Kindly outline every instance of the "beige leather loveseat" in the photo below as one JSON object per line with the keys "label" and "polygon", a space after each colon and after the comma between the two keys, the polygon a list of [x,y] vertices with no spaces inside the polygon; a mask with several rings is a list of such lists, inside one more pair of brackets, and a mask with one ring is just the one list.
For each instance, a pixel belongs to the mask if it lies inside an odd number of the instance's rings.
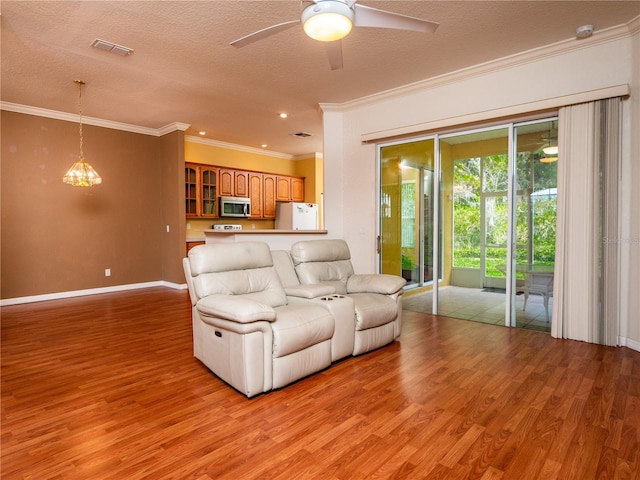
{"label": "beige leather loveseat", "polygon": [[[373,275],[357,277],[344,261],[346,243],[338,249],[340,260],[336,260],[336,244],[293,245],[292,252],[278,251],[271,252],[267,244],[261,242],[210,243],[192,248],[183,263],[192,306],[194,355],[219,377],[248,397],[281,387],[325,368],[338,359],[362,353],[391,342],[400,334],[402,288],[404,281],[401,277]],[[304,270],[314,270],[318,267],[300,267],[303,258],[319,260],[321,251],[330,252],[325,269],[333,273],[325,280],[314,283]],[[331,262],[340,261],[339,275]],[[373,283],[375,292],[365,292]],[[314,251],[312,258],[301,253]]]}

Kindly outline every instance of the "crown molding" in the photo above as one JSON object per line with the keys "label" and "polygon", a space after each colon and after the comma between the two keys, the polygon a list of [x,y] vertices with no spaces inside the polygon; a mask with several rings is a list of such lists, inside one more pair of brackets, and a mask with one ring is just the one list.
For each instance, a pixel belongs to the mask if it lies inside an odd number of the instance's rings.
{"label": "crown molding", "polygon": [[455,71],[406,85],[342,103],[326,103],[320,104],[320,109],[324,112],[344,112],[351,109],[369,105],[385,100],[395,99],[414,93],[439,87],[480,76],[539,61],[544,59],[610,42],[623,38],[628,38],[640,32],[640,15],[626,24],[598,31],[591,37],[586,39],[572,38],[505,57]]}
{"label": "crown molding", "polygon": [[190,124],[182,123],[178,122],[174,122],[158,129],[159,135],[160,136],[162,136],[175,131],[186,131],[190,126]]}
{"label": "crown molding", "polygon": [[[147,135],[159,137],[177,130],[184,131],[189,128],[188,124],[176,122],[157,129],[139,126],[130,124],[91,117],[83,116],[82,120],[83,124]],[[0,110],[4,110],[19,113],[77,123],[80,120],[78,114],[57,111],[43,108],[24,105],[7,102],[0,102]]]}
{"label": "crown molding", "polygon": [[[195,136],[185,136],[185,141],[217,147],[250,153],[290,160],[296,159],[293,155],[261,149],[253,147],[249,147],[220,141],[203,138]],[[308,156],[303,157],[308,159]]]}
{"label": "crown molding", "polygon": [[[101,119],[93,117],[83,116],[83,124],[90,125],[158,137],[177,131],[186,131],[190,126],[190,124],[175,122],[157,129]],[[0,102],[0,110],[4,110],[19,113],[78,123],[79,119],[78,114],[57,111],[43,108],[24,105],[7,102]],[[190,142],[210,145],[223,148],[268,156],[290,160],[294,160],[304,158],[309,158],[312,154],[294,156],[287,154],[234,144],[214,140],[204,139],[194,136],[185,136],[185,140]]]}
{"label": "crown molding", "polygon": [[640,33],[640,15],[639,15],[633,19],[627,24],[629,29],[630,34],[633,35]]}

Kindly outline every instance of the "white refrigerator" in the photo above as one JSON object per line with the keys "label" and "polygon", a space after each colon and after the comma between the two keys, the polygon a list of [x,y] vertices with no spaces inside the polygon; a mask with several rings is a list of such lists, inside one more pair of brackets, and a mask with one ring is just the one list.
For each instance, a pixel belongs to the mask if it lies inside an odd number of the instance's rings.
{"label": "white refrigerator", "polygon": [[278,203],[276,209],[275,228],[283,230],[318,230],[318,204],[291,202],[289,203]]}

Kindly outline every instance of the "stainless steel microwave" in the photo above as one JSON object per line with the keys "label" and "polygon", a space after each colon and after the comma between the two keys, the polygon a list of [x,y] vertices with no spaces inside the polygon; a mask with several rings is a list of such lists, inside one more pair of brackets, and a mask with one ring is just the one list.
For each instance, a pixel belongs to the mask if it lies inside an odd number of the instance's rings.
{"label": "stainless steel microwave", "polygon": [[238,217],[245,218],[250,216],[251,212],[251,208],[250,199],[246,197],[234,197],[220,196],[220,217]]}

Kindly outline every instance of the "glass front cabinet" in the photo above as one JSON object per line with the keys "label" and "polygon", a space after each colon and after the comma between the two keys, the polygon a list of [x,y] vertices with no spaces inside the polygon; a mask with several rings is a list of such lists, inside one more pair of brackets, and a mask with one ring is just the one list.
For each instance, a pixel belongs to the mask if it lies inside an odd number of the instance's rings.
{"label": "glass front cabinet", "polygon": [[217,204],[218,193],[217,189],[219,168],[192,164],[185,164],[185,211],[187,217],[197,217],[214,218],[218,217]]}
{"label": "glass front cabinet", "polygon": [[207,168],[201,167],[201,172],[200,176],[201,180],[202,204],[202,216],[209,217],[218,217],[217,208],[217,188],[218,170],[214,168]]}

